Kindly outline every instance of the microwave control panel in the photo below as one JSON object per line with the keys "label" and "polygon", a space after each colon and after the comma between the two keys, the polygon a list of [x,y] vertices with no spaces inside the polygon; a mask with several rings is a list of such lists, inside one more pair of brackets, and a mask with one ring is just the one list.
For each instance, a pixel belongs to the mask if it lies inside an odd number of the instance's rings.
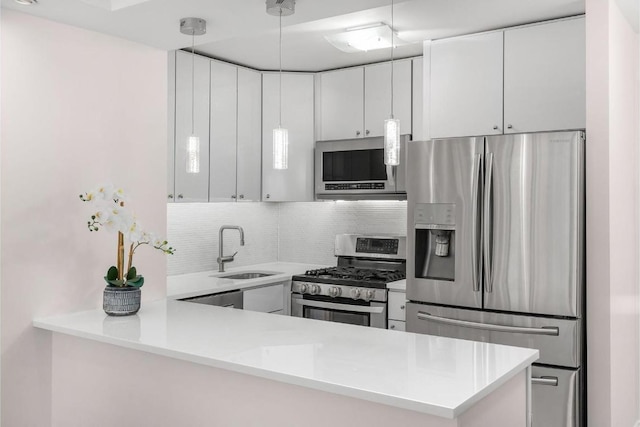
{"label": "microwave control panel", "polygon": [[356,252],[361,253],[368,253],[383,254],[394,255],[398,254],[399,244],[398,239],[367,238],[357,238],[356,245]]}
{"label": "microwave control panel", "polygon": [[329,184],[325,184],[325,190],[385,190],[385,182],[368,182],[366,183],[343,183]]}

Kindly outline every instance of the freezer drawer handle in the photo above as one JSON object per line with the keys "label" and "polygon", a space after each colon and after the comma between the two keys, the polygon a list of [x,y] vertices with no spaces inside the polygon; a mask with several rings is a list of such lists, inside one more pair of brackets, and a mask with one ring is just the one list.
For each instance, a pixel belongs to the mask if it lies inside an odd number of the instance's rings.
{"label": "freezer drawer handle", "polygon": [[534,328],[511,326],[499,325],[453,319],[433,315],[423,312],[418,312],[417,317],[422,320],[431,321],[439,323],[464,327],[470,328],[487,330],[500,332],[504,332],[528,334],[540,335],[559,336],[559,327],[548,327]]}
{"label": "freezer drawer handle", "polygon": [[531,379],[531,383],[535,385],[544,385],[557,387],[558,385],[558,378],[556,377],[545,376],[541,377],[532,377]]}

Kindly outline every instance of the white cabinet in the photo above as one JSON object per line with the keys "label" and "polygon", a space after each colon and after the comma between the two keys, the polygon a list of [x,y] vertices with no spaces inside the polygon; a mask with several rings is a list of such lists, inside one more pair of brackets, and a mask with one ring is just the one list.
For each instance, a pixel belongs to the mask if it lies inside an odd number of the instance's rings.
{"label": "white cabinet", "polygon": [[[324,140],[346,139],[364,137],[382,136],[384,121],[391,116],[391,63],[387,62],[373,65],[326,72],[318,74],[319,102],[319,111],[317,119],[320,123],[319,130],[319,139]],[[401,134],[410,134],[412,130],[412,60],[400,60],[393,63],[393,79],[394,117],[400,120]]]}
{"label": "white cabinet", "polygon": [[237,179],[236,186],[237,201],[260,201],[261,193],[262,137],[262,76],[260,72],[238,67],[237,110],[237,152],[236,173]]}
{"label": "white cabinet", "polygon": [[504,117],[505,133],[517,133],[546,130],[584,129],[586,125],[586,63],[585,22],[584,18],[579,18],[536,25],[504,31]]}
{"label": "white cabinet", "polygon": [[175,163],[175,121],[176,77],[176,51],[168,52],[168,74],[167,84],[168,91],[167,108],[168,116],[167,139],[167,199],[170,203],[175,200],[175,179],[174,175]]}
{"label": "white cabinet", "polygon": [[243,309],[246,310],[269,313],[273,313],[284,312],[284,291],[285,287],[284,283],[279,283],[267,286],[243,291]]}
{"label": "white cabinet", "polygon": [[[365,66],[364,115],[364,136],[383,136],[384,121],[390,118],[392,95],[391,89],[392,75],[390,62]],[[412,109],[411,105],[412,93],[412,60],[401,60],[393,63],[393,109],[394,117],[400,121],[401,134],[412,134]]]}
{"label": "white cabinet", "polygon": [[355,138],[362,136],[364,120],[364,67],[358,67],[349,69],[326,72],[318,75],[320,91],[320,110],[318,118],[320,125],[320,140],[329,140]]}
{"label": "white cabinet", "polygon": [[237,67],[232,65],[217,61],[211,61],[210,100],[210,139],[209,202],[227,202],[234,201],[236,197],[236,171],[237,109]]}
{"label": "white cabinet", "polygon": [[[190,53],[180,51],[176,53],[175,84],[175,119],[174,160],[175,202],[208,202],[209,184],[209,131],[210,59],[196,55],[193,59]],[[186,151],[188,139],[192,132],[192,58],[194,67],[194,77],[193,82],[195,95],[193,101],[193,121],[194,133],[200,138],[200,173],[186,173]]]}
{"label": "white cabinet", "polygon": [[429,53],[430,66],[429,97],[423,105],[429,110],[430,138],[438,138],[577,129],[584,129],[586,125],[586,75],[585,19],[580,17],[487,33],[435,41],[425,46],[425,59]]}
{"label": "white cabinet", "polygon": [[405,331],[406,314],[406,292],[391,290],[388,293],[388,329]]}
{"label": "white cabinet", "polygon": [[423,57],[413,58],[412,65],[413,69],[412,76],[412,128],[411,132],[413,141],[420,141],[428,138],[425,128],[427,124],[424,115],[423,100],[424,96],[423,91],[424,72]]}
{"label": "white cabinet", "polygon": [[485,34],[467,36],[435,41],[431,45],[431,75],[430,90],[431,96],[430,117],[431,138],[458,136],[489,135],[502,133],[503,47],[503,33],[499,31]]}
{"label": "white cabinet", "polygon": [[314,201],[314,78],[312,74],[294,73],[282,73],[282,127],[288,129],[288,169],[282,170],[273,170],[273,129],[279,126],[279,73],[263,73],[263,96],[262,100],[263,122],[263,134],[262,201]]}

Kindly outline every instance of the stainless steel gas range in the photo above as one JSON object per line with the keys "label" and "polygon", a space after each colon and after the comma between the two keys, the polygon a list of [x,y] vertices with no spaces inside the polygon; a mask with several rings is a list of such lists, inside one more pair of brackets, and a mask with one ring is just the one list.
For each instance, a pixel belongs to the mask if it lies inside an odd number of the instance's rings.
{"label": "stainless steel gas range", "polygon": [[347,234],[336,235],[335,254],[338,258],[336,267],[332,267],[308,271],[303,275],[292,276],[291,312],[292,316],[381,328],[387,328],[387,284],[405,278],[406,266],[406,238],[402,236],[374,236]]}

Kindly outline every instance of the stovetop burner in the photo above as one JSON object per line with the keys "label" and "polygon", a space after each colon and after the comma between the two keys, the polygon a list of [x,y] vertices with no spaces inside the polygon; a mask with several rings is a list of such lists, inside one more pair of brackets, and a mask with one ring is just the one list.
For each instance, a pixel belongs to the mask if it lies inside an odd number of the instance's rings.
{"label": "stovetop burner", "polygon": [[384,288],[387,283],[403,279],[405,278],[405,272],[400,270],[388,270],[361,268],[350,266],[338,266],[306,271],[304,275],[294,277],[294,280],[302,280],[320,283],[324,282],[328,283],[346,285],[381,288]]}

